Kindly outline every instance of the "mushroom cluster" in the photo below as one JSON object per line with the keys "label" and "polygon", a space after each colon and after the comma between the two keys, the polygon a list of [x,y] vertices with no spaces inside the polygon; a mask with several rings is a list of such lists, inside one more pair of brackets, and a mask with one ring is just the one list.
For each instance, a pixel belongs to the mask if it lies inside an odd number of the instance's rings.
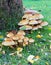
{"label": "mushroom cluster", "polygon": [[22,16],[22,20],[17,24],[21,27],[18,29],[23,30],[36,30],[43,27],[44,26],[48,25],[49,24],[45,21],[40,20],[44,18],[44,16],[43,15],[36,11],[32,10],[26,10],[24,13],[23,18]]}
{"label": "mushroom cluster", "polygon": [[19,30],[15,35],[13,32],[9,32],[7,35],[7,36],[2,43],[2,45],[7,46],[11,46],[16,45],[21,46],[25,46],[34,42],[34,39],[26,37],[25,34],[25,32],[21,30]]}

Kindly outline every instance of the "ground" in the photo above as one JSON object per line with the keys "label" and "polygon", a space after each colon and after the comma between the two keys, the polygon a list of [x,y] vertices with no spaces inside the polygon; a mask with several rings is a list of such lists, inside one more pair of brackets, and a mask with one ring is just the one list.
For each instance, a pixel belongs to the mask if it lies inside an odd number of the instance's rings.
{"label": "ground", "polygon": [[[38,1],[34,0],[23,0],[23,2],[24,6],[28,8],[33,9],[40,11],[40,14],[41,12],[44,16],[44,19],[42,19],[46,21],[50,24],[49,25],[40,30],[35,31],[31,31],[31,34],[26,35],[29,37],[33,37],[31,38],[35,39],[35,43],[32,44],[26,47],[24,47],[22,52],[23,56],[22,58],[18,58],[16,54],[12,56],[8,55],[11,53],[15,51],[16,51],[16,49],[12,49],[8,47],[3,47],[3,49],[6,53],[7,54],[2,54],[0,51],[0,65],[28,65],[27,58],[28,56],[32,54],[32,55],[36,56],[36,55],[40,56],[40,59],[32,64],[33,65],[51,65],[51,52],[50,48],[51,42],[51,36],[49,36],[49,33],[51,33],[51,0],[50,1],[46,0],[36,0]],[[39,31],[41,35],[42,35],[44,36],[40,39],[37,39],[36,36],[37,35],[39,34]]]}

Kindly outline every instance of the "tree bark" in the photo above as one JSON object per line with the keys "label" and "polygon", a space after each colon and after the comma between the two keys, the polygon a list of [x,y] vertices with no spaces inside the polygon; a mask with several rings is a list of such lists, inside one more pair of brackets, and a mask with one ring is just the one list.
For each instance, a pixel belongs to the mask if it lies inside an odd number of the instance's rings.
{"label": "tree bark", "polygon": [[[3,26],[1,25],[1,22],[0,25],[2,26],[0,27],[0,29],[2,28],[3,29],[3,28],[12,29],[16,27],[17,22],[19,21],[23,14],[23,4],[22,4],[22,0],[0,0],[0,22],[2,21],[2,22],[4,25]],[[5,21],[5,24],[3,22]],[[4,20],[2,21],[2,19]],[[2,28],[2,27],[4,27]]]}

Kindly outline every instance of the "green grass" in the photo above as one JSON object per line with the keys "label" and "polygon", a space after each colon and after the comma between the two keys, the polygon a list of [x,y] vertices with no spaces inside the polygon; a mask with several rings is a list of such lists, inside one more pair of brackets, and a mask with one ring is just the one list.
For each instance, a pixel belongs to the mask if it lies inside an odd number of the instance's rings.
{"label": "green grass", "polygon": [[[37,10],[37,11],[41,10],[40,14],[41,12],[44,16],[44,20],[48,22],[50,24],[48,26],[43,28],[43,29],[36,31],[32,31],[32,33],[27,35],[29,37],[33,37],[31,38],[35,39],[35,43],[32,44],[26,47],[24,47],[23,52],[22,51],[23,57],[22,58],[18,58],[17,55],[11,56],[9,56],[9,53],[17,51],[15,49],[11,49],[8,47],[3,47],[3,50],[7,51],[6,52],[6,54],[2,54],[0,51],[0,65],[5,65],[3,64],[8,65],[18,65],[20,62],[20,65],[28,65],[27,58],[30,54],[32,54],[36,56],[37,55],[41,56],[40,57],[40,60],[39,60],[31,65],[51,65],[51,52],[49,48],[49,47],[51,43],[51,42],[47,41],[50,40],[51,40],[51,37],[47,34],[51,33],[51,30],[49,30],[49,26],[51,29],[51,1],[47,0],[36,0],[38,1],[32,0],[23,0],[23,4],[26,8],[33,9]],[[41,39],[37,39],[36,36],[38,33],[38,32],[42,32],[40,34],[44,35],[43,36],[43,38]],[[46,52],[48,55],[45,55]],[[2,33],[3,35],[5,34],[3,33]],[[40,50],[43,49],[43,51]]]}

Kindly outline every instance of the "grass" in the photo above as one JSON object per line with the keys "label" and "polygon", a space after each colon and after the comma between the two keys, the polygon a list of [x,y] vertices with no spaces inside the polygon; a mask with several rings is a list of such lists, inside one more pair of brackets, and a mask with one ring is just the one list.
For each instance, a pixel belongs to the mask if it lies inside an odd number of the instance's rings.
{"label": "grass", "polygon": [[[22,58],[18,58],[17,55],[11,56],[10,57],[9,53],[14,52],[17,50],[15,49],[11,49],[8,47],[3,47],[2,51],[3,49],[6,53],[7,54],[2,54],[0,51],[0,65],[20,65],[18,64],[23,65],[28,65],[27,58],[30,54],[35,55],[36,57],[36,55],[40,56],[40,60],[39,60],[31,65],[51,65],[51,51],[49,47],[51,43],[51,42],[47,41],[50,40],[51,40],[51,36],[50,38],[49,33],[51,33],[51,1],[47,0],[36,0],[38,1],[34,0],[23,0],[23,5],[28,8],[37,10],[37,11],[41,10],[40,14],[41,12],[44,16],[44,20],[47,21],[48,21],[49,25],[48,26],[43,28],[43,29],[36,31],[32,31],[32,33],[27,35],[29,37],[33,37],[31,38],[35,39],[35,43],[32,44],[26,47],[24,47],[23,52],[22,51],[23,57]],[[40,32],[41,35],[42,33],[43,37],[43,38],[39,40],[39,39],[36,38],[36,35]],[[5,34],[3,33],[2,33],[3,35]],[[42,50],[43,48],[43,52]],[[49,28],[50,28],[50,29],[49,30]],[[47,54],[47,55],[46,56],[46,54]]]}

